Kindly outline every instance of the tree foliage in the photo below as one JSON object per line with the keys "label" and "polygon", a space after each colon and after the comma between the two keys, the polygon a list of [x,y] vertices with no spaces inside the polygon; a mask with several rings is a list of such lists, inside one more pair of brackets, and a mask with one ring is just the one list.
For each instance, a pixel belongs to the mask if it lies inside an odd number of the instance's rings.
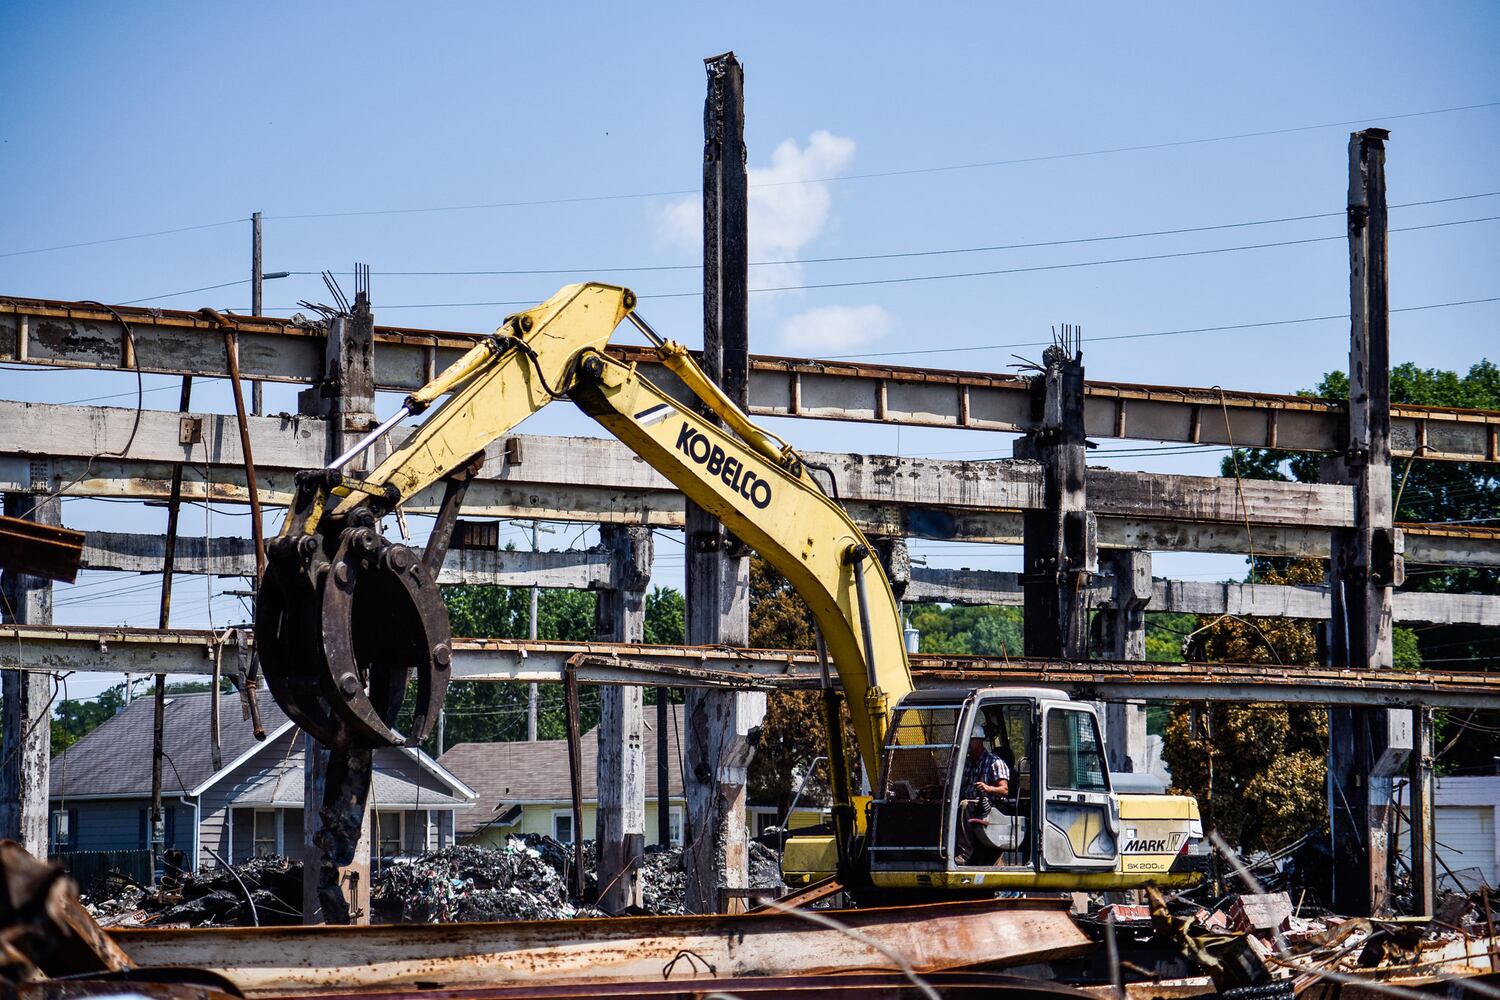
{"label": "tree foliage", "polygon": [[[1207,706],[1174,706],[1166,725],[1164,755],[1176,788],[1197,797],[1205,822],[1245,850],[1271,849],[1325,822],[1327,714],[1321,707],[1211,703]],[[1312,665],[1318,661],[1314,622],[1285,618],[1247,619],[1227,616],[1203,616],[1192,640],[1193,659],[1226,662]],[[1287,567],[1268,571],[1261,580],[1267,584],[1301,585],[1321,583],[1324,573],[1321,562],[1301,559]]]}
{"label": "tree foliage", "polygon": [[[748,774],[748,795],[757,802],[774,802],[782,812],[789,807],[800,781],[807,776],[802,802],[825,803],[830,793],[826,767],[820,767],[808,775],[807,769],[816,757],[827,754],[827,740],[820,692],[777,692],[768,695],[766,716],[761,726],[760,740]],[[816,645],[812,614],[784,577],[757,555],[751,562],[750,645],[760,648],[809,649]],[[857,744],[846,707],[842,713],[847,765],[852,782],[857,782],[858,764]]]}
{"label": "tree foliage", "polygon": [[[1500,465],[1426,460],[1419,456],[1394,462],[1392,488],[1396,522],[1500,525]],[[1405,363],[1390,370],[1392,403],[1500,410],[1500,366],[1482,359],[1463,374]],[[1446,669],[1493,669],[1495,665],[1493,631],[1475,625],[1426,625],[1414,629],[1398,628],[1393,631],[1396,665],[1410,667],[1426,663]],[[1440,711],[1436,714],[1439,746],[1438,767],[1445,773],[1492,769],[1493,745],[1486,731],[1500,727],[1500,712]],[[1247,478],[1305,482],[1319,482],[1320,456],[1262,449],[1241,449],[1223,461],[1223,475],[1239,473]],[[1500,594],[1500,571],[1491,569],[1410,567],[1403,589],[1432,592]],[[1348,395],[1348,376],[1334,370],[1303,396],[1345,400]]]}

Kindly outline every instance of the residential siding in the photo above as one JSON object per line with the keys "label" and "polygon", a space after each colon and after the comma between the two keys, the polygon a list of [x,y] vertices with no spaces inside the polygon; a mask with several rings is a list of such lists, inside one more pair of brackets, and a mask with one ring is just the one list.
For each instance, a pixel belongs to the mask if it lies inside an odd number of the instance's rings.
{"label": "residential siding", "polygon": [[[49,805],[52,812],[65,808],[72,812],[71,844],[67,846],[66,851],[114,851],[144,849],[150,845],[142,840],[143,832],[149,837],[149,830],[143,828],[142,814],[149,809],[149,798],[133,798],[74,800],[54,798]],[[191,853],[193,809],[181,802],[169,800],[163,802],[163,816],[167,832],[166,847]]]}
{"label": "residential siding", "polygon": [[[532,803],[524,805],[520,821],[508,826],[490,825],[463,840],[464,843],[490,847],[502,847],[509,835],[526,833],[551,836],[553,831],[553,816],[555,811],[571,811],[571,806],[565,802],[553,803]],[[645,845],[658,844],[657,802],[651,799],[645,806]],[[596,803],[585,801],[583,809],[584,840],[594,839],[596,835]],[[680,811],[685,807],[682,799],[672,799],[671,807]]]}
{"label": "residential siding", "polygon": [[[231,837],[227,823],[228,803],[241,794],[249,787],[279,769],[299,766],[301,756],[300,731],[292,728],[261,747],[260,751],[212,785],[203,795],[201,813],[200,866],[212,866],[218,863],[208,851],[210,847],[222,856],[231,858]],[[236,828],[234,832],[232,857],[237,863],[250,855],[249,833]]]}

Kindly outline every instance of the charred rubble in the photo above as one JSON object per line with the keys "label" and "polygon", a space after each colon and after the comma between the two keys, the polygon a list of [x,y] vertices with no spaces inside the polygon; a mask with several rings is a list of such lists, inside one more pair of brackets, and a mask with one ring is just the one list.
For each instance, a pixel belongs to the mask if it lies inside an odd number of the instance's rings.
{"label": "charred rubble", "polygon": [[[458,846],[380,864],[372,877],[371,918],[376,923],[415,923],[561,919],[604,915],[586,901],[597,897],[594,842],[585,843],[585,901],[570,899],[573,859],[572,848],[543,835],[510,835],[501,848]],[[82,888],[85,906],[104,926],[255,926],[291,925],[301,923],[302,867],[300,860],[264,856],[230,867],[208,868],[196,873],[169,872],[156,887],[142,887],[124,876],[109,874]],[[681,849],[648,849],[641,862],[643,904],[639,912],[661,915],[685,913],[686,882]],[[773,849],[754,842],[750,845],[751,888],[780,890],[779,857]]]}

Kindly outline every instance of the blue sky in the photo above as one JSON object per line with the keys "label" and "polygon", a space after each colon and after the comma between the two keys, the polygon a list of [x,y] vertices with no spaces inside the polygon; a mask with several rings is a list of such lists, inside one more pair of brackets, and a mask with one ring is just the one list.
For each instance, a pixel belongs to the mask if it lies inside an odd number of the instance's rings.
{"label": "blue sky", "polygon": [[[1302,128],[1341,121],[1388,126],[1392,204],[1500,192],[1500,107],[1414,114],[1500,101],[1500,9],[1491,4],[1025,5],[707,5],[53,4],[0,7],[0,33],[12,41],[0,95],[0,293],[43,297],[247,309],[247,284],[175,296],[162,295],[246,278],[251,211],[266,213],[266,270],[347,271],[355,261],[371,263],[377,322],[486,331],[513,307],[451,303],[539,301],[565,281],[597,277],[631,284],[657,329],[693,345],[700,339],[697,299],[661,297],[698,288],[696,271],[605,272],[603,268],[695,264],[695,195],[700,176],[703,57],[733,48],[746,66],[747,136],[753,179],[752,256],[773,261],[1060,241],[1342,212],[1350,125]],[[1339,240],[1157,260],[951,279],[756,293],[751,312],[754,351],[808,355],[887,354],[889,362],[996,371],[1036,348],[950,350],[1044,340],[1052,323],[1081,323],[1091,378],[1290,392],[1345,364],[1348,330],[1340,321],[1110,342],[1091,338],[1340,314],[1347,309],[1346,246]],[[979,253],[755,268],[760,287],[866,281],[1025,268],[1342,235],[1338,215],[1241,229]],[[1392,234],[1391,295],[1396,308],[1500,296],[1492,242],[1499,196],[1392,210],[1392,227],[1464,223]],[[1393,358],[1459,369],[1494,351],[1499,302],[1396,314]],[[801,423],[778,428],[805,447],[979,458],[1010,453],[1004,435]],[[146,582],[88,580],[98,600],[60,593],[59,621],[154,624],[155,591]],[[0,370],[0,397],[68,401],[134,390],[113,375]],[[1108,456],[1117,441],[1092,458],[1122,467],[1213,473],[1219,452]],[[160,512],[78,501],[66,513],[78,527],[152,527]],[[191,578],[175,622],[195,626],[244,614]],[[1236,559],[1159,556],[1157,573],[1210,579],[1239,573]],[[1015,569],[1015,550],[924,547],[935,563]],[[268,313],[327,295],[314,275],[267,283]],[[526,429],[594,434],[591,423],[556,407]],[[19,251],[221,222],[189,232],[40,253]],[[397,276],[380,272],[554,269],[560,274],[521,276]],[[663,540],[657,576],[680,581],[680,548]],[[197,406],[226,410],[228,394],[213,384],[198,387]],[[245,529],[228,510],[210,514],[215,534]],[[270,391],[270,409],[293,408],[290,392]],[[174,390],[150,393],[147,405],[173,407]],[[1061,155],[1166,143],[1162,148],[1065,157]],[[1188,140],[1271,131],[1274,135],[1182,144]]]}

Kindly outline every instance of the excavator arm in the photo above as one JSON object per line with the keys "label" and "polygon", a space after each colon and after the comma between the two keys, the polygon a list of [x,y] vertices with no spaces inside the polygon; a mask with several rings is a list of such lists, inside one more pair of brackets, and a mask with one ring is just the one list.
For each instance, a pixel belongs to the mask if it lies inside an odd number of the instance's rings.
{"label": "excavator arm", "polygon": [[[663,340],[633,313],[635,296],[624,288],[590,283],[568,286],[540,306],[516,315],[405,401],[399,412],[323,470],[301,474],[298,497],[273,548],[256,628],[273,691],[292,717],[330,746],[413,744],[428,736],[445,686],[452,649],[435,582],[467,470],[484,447],[556,398],[567,396],[784,575],[809,606],[844,691],[867,774],[876,772],[890,704],[912,689],[898,608],[873,548],[839,505],[827,496],[792,447],[755,424],[718,389],[680,345]],[[717,421],[661,390],[636,370],[601,353],[615,327],[627,316],[651,337],[664,364]],[[445,478],[450,488],[425,554],[380,537],[377,519]],[[428,418],[364,478],[345,477],[340,469],[403,419],[431,408]],[[416,678],[420,697],[407,735],[394,727],[407,681]]]}
{"label": "excavator arm", "polygon": [[[843,690],[867,775],[876,775],[892,702],[912,690],[898,607],[873,549],[837,502],[827,497],[797,452],[734,406],[680,345],[662,340],[633,311],[636,297],[626,289],[593,283],[568,286],[537,308],[515,315],[404,402],[400,410],[324,468],[298,473],[295,500],[273,545],[257,599],[256,642],[270,688],[287,715],[323,745],[334,748],[322,808],[325,837],[335,858],[352,857],[371,776],[371,751],[378,746],[418,745],[430,734],[442,705],[453,657],[448,617],[436,582],[468,481],[480,468],[484,447],[553,400],[567,396],[784,575],[808,604]],[[617,324],[626,317],[651,338],[663,363],[711,417],[601,352]],[[380,534],[380,519],[441,480],[445,489],[434,528],[422,552]],[[838,694],[830,683],[824,694],[839,844],[848,845],[856,824],[843,757]],[[365,477],[346,476],[342,470],[404,419],[432,408],[426,420]],[[325,910],[335,914],[343,901],[334,868],[319,875]]]}
{"label": "excavator arm", "polygon": [[[869,543],[841,506],[822,492],[793,451],[728,432],[655,386],[637,371],[591,349],[583,354],[569,395],[584,410],[694,502],[714,515],[785,577],[810,608],[844,692],[867,773],[875,774],[891,703],[912,689],[898,608],[884,572]],[[692,373],[701,374],[691,357],[676,344],[659,345],[657,354],[693,389]],[[726,400],[704,400],[731,426],[749,420]]]}

